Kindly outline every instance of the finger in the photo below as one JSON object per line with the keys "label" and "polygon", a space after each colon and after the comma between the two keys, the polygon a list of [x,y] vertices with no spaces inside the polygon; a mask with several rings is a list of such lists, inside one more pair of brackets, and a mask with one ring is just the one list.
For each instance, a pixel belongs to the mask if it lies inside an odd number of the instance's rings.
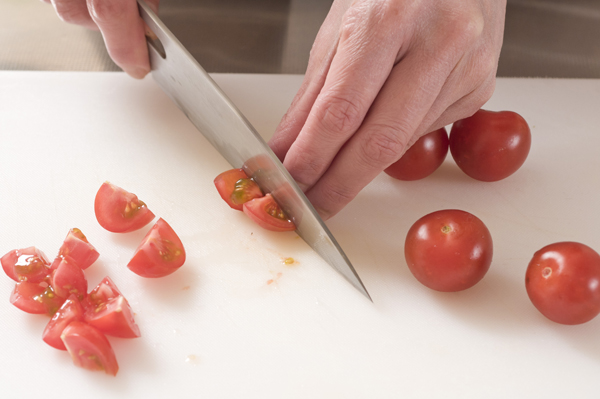
{"label": "finger", "polygon": [[146,41],[144,33],[144,25],[139,13],[136,0],[86,0],[91,17],[101,31],[110,56],[123,70],[133,77],[142,79],[150,70]]}
{"label": "finger", "polygon": [[80,25],[93,30],[98,30],[98,28],[92,19],[88,11],[87,5],[85,0],[51,0],[50,2],[53,6],[57,14],[62,21],[73,24]]}
{"label": "finger", "polygon": [[399,35],[396,22],[386,14],[372,10],[380,3],[366,1],[358,3],[346,13],[338,47],[322,89],[314,103],[306,122],[288,152],[284,161],[284,165],[303,190],[307,190],[323,175],[342,146],[359,128],[369,108],[383,85],[393,66],[398,53],[397,45]]}

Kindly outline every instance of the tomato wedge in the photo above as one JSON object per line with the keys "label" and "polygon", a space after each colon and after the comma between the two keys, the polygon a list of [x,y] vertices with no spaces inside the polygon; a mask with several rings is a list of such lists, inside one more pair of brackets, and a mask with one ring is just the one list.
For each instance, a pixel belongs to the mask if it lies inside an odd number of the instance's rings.
{"label": "tomato wedge", "polygon": [[15,281],[27,281],[33,283],[37,283],[43,281],[50,272],[49,268],[50,264],[45,254],[34,246],[23,249],[18,249],[10,251],[1,258],[2,267],[6,274]]}
{"label": "tomato wedge", "polygon": [[84,320],[89,324],[95,327],[99,330],[108,335],[124,338],[135,338],[141,336],[139,328],[134,320],[133,312],[127,300],[121,295],[95,307],[87,308],[84,314]]}
{"label": "tomato wedge", "polygon": [[61,259],[56,269],[52,272],[51,279],[51,285],[57,296],[67,299],[71,294],[75,294],[79,300],[83,300],[87,293],[87,281],[82,269],[72,262],[66,259]]}
{"label": "tomato wedge", "polygon": [[263,192],[255,181],[247,176],[243,169],[233,169],[222,173],[215,178],[214,183],[220,195],[227,203],[231,208],[242,211],[244,203],[264,196]]}
{"label": "tomato wedge", "polygon": [[243,208],[244,213],[246,214],[260,226],[268,230],[280,232],[287,231],[293,231],[297,228],[292,221],[288,218],[272,196],[271,194],[267,194],[263,197],[254,199],[251,201],[244,203]]}
{"label": "tomato wedge", "polygon": [[79,228],[72,228],[67,235],[59,251],[58,257],[68,258],[79,267],[82,269],[86,269],[98,259],[99,254],[95,248],[90,244],[85,236]]}
{"label": "tomato wedge", "polygon": [[82,302],[83,308],[96,308],[104,304],[110,300],[122,295],[110,277],[106,276],[93,290],[92,289],[86,297]]}
{"label": "tomato wedge", "polygon": [[127,266],[131,270],[138,275],[151,278],[162,277],[172,273],[184,264],[186,258],[186,254],[182,243],[176,233],[164,219],[160,218],[144,238]]}
{"label": "tomato wedge", "polygon": [[10,297],[10,302],[15,306],[25,312],[35,314],[44,314],[53,315],[60,308],[65,300],[55,294],[51,286],[44,282],[40,283],[33,283],[24,281],[17,283]]}
{"label": "tomato wedge", "polygon": [[73,321],[62,331],[61,338],[75,365],[92,371],[99,370],[105,371],[107,374],[115,376],[118,371],[118,364],[113,349],[104,334],[92,326],[80,321]]}
{"label": "tomato wedge", "polygon": [[104,182],[96,194],[94,206],[96,217],[100,225],[108,231],[122,233],[134,231],[139,229],[151,222],[154,218],[154,214],[151,212],[143,201],[139,200],[137,196],[123,189],[108,182]]}
{"label": "tomato wedge", "polygon": [[47,325],[43,333],[42,338],[44,342],[53,347],[60,350],[67,350],[61,338],[61,335],[66,327],[73,321],[82,321],[84,312],[83,308],[79,301],[75,295],[71,295],[63,304],[57,312],[53,316]]}

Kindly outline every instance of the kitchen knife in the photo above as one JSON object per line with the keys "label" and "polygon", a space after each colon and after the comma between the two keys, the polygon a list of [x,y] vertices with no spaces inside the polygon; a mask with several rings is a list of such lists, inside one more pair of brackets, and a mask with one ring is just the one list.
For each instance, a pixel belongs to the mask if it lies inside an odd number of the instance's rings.
{"label": "kitchen knife", "polygon": [[212,79],[143,0],[138,0],[141,15],[151,32],[147,31],[147,37],[152,77],[206,138],[234,168],[243,168],[266,193],[271,193],[283,210],[295,224],[297,234],[329,264],[340,273],[355,287],[368,298],[371,299],[354,268],[343,251],[320,217],[279,160],[248,121]]}

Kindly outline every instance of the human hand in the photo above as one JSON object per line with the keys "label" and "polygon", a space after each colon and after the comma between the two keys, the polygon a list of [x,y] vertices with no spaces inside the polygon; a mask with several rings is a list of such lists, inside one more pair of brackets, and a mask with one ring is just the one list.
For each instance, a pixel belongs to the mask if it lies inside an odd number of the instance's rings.
{"label": "human hand", "polygon": [[423,135],[474,113],[491,97],[495,86],[495,77],[503,36],[506,0],[335,0],[312,48],[308,68],[302,85],[291,106],[278,127],[269,144],[324,219],[336,214],[382,171],[401,157],[407,148]]}
{"label": "human hand", "polygon": [[[66,22],[83,26],[95,30],[100,30],[102,34],[109,54],[116,64],[133,77],[140,79],[150,72],[150,68],[145,33],[145,25],[139,14],[138,6],[136,0],[41,0],[53,5],[59,17]],[[159,0],[146,0],[149,6],[156,12]]]}

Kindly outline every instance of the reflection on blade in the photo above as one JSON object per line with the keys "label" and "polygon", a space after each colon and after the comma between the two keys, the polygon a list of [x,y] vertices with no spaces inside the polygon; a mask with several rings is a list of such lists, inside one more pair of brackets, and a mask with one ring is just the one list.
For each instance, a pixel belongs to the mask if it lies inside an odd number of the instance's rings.
{"label": "reflection on blade", "polygon": [[281,163],[275,156],[262,138],[210,77],[142,0],[138,0],[142,17],[155,36],[149,39],[149,51],[153,77],[162,88],[207,139],[234,168],[244,168],[247,174],[253,178],[265,192],[270,192],[297,227],[296,232],[326,261],[339,272],[362,293],[371,299],[353,267],[326,226]]}

